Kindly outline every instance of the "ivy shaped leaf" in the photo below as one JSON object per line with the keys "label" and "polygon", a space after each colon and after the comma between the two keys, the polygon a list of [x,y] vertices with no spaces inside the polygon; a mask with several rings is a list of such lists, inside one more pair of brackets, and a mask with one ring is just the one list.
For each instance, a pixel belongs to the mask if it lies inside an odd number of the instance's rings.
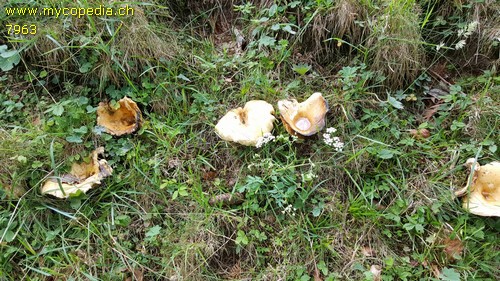
{"label": "ivy shaped leaf", "polygon": [[12,69],[13,69],[13,67],[19,63],[21,58],[19,54],[19,51],[15,50],[9,50],[11,51],[6,50],[8,49],[7,45],[0,45],[0,67],[2,71],[8,71]]}
{"label": "ivy shaped leaf", "polygon": [[447,281],[460,281],[460,274],[453,269],[448,268],[444,267],[439,277],[440,280]]}

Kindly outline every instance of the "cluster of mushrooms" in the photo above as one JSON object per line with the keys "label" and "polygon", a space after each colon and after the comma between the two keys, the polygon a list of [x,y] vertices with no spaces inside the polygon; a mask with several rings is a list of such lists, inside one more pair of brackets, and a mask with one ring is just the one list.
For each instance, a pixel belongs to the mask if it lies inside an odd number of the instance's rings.
{"label": "cluster of mushrooms", "polygon": [[[58,177],[51,177],[41,186],[41,193],[51,195],[60,198],[68,198],[71,194],[75,194],[80,191],[84,193],[96,186],[100,184],[102,179],[112,174],[112,169],[105,159],[99,159],[99,155],[104,154],[104,147],[99,147],[92,152],[90,157],[91,159],[90,163],[74,163],[69,173]],[[120,136],[132,133],[139,129],[143,121],[141,112],[137,105],[132,99],[126,97],[118,101],[117,107],[113,107],[107,102],[101,102],[97,109],[97,125],[103,127],[106,133],[116,136]]]}
{"label": "cluster of mushrooms", "polygon": [[[221,118],[215,127],[216,134],[224,140],[234,142],[248,146],[256,146],[260,138],[267,134],[271,133],[275,119],[273,106],[267,102],[262,100],[253,100],[246,103],[245,106],[230,110],[225,116]],[[328,110],[328,105],[322,94],[317,92],[312,95],[306,100],[300,103],[295,99],[285,100],[279,100],[278,105],[280,113],[280,117],[287,131],[292,135],[299,137],[305,137],[313,135],[320,131],[325,125],[325,117]]]}
{"label": "cluster of mushrooms", "polygon": [[[257,146],[259,139],[271,133],[275,119],[273,106],[265,101],[261,100],[253,100],[246,103],[244,107],[230,110],[225,116],[221,118],[215,127],[216,134],[224,140],[234,142],[248,146]],[[457,197],[464,196],[463,207],[473,214],[481,216],[500,216],[500,162],[495,162],[482,166],[473,159],[469,159],[465,165],[471,168],[472,178],[471,184],[456,192]],[[320,93],[315,93],[306,100],[300,104],[296,99],[286,100],[279,100],[278,105],[281,119],[286,130],[292,135],[300,137],[310,136],[320,131],[325,125],[325,116],[328,110],[328,104]]]}
{"label": "cluster of mushrooms", "polygon": [[[273,106],[265,101],[261,100],[253,100],[246,103],[244,107],[233,109],[220,119],[215,128],[217,135],[224,140],[234,142],[248,146],[257,146],[259,139],[271,133],[275,119]],[[472,157],[465,164],[471,171],[471,181],[463,188],[455,192],[456,197],[463,197],[463,207],[473,214],[481,216],[495,216],[500,217],[500,162],[492,162],[482,166]],[[113,171],[105,159],[98,159],[104,152],[104,148],[100,147],[91,152],[91,163],[74,163],[69,173],[58,177],[52,177],[45,181],[41,188],[41,193],[51,195],[60,198],[67,198],[72,194],[79,192],[85,192],[100,184],[103,179],[111,175]],[[325,117],[328,110],[328,105],[321,93],[315,93],[306,100],[300,103],[295,99],[277,101],[280,117],[286,130],[293,136],[304,137],[314,135],[325,127]],[[97,125],[103,127],[107,133],[116,136],[121,136],[135,132],[139,129],[143,121],[141,112],[136,103],[130,98],[126,97],[118,101],[116,108],[105,102],[101,102],[97,109]]]}

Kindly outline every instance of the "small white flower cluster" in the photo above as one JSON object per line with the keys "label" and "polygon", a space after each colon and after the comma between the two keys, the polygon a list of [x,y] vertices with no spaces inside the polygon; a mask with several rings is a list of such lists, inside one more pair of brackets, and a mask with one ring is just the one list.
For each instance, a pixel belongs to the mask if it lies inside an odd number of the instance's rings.
{"label": "small white flower cluster", "polygon": [[296,215],[296,211],[297,209],[295,208],[290,204],[286,206],[284,210],[281,211],[282,214],[292,214],[290,215],[294,216]]}
{"label": "small white flower cluster", "polygon": [[459,41],[455,44],[455,49],[458,50],[462,48],[466,45],[466,40],[464,39]]}
{"label": "small white flower cluster", "polygon": [[312,172],[308,172],[304,174],[302,174],[302,178],[303,182],[312,182],[315,178],[319,177],[317,175]]}
{"label": "small white flower cluster", "polygon": [[458,30],[458,32],[457,32],[459,37],[461,37],[465,38],[459,41],[455,44],[455,49],[458,50],[462,48],[466,45],[466,39],[475,32],[478,26],[478,22],[477,21],[473,21],[463,28]]}
{"label": "small white flower cluster", "polygon": [[[457,50],[462,49],[466,44],[466,39],[469,37],[477,30],[479,22],[475,21],[473,21],[465,26],[465,27],[458,30],[457,34],[459,38],[464,38],[455,43],[454,49]],[[439,51],[441,48],[446,47],[443,41],[438,45],[436,45],[436,51]]]}
{"label": "small white flower cluster", "polygon": [[446,43],[442,42],[438,45],[436,45],[436,51],[438,51],[446,45],[444,44]]}
{"label": "small white flower cluster", "polygon": [[326,133],[323,134],[323,139],[324,143],[330,146],[334,147],[334,149],[338,152],[342,151],[344,144],[339,137],[332,137],[332,134],[336,132],[337,131],[335,128],[331,127],[326,129]]}
{"label": "small white flower cluster", "polygon": [[479,23],[476,21],[470,22],[467,26],[462,29],[459,29],[458,32],[457,31],[459,37],[463,37],[468,38],[472,33],[476,31],[477,28]]}
{"label": "small white flower cluster", "polygon": [[256,145],[257,148],[259,148],[266,144],[267,143],[272,141],[276,138],[270,133],[265,133],[264,135],[258,138]]}

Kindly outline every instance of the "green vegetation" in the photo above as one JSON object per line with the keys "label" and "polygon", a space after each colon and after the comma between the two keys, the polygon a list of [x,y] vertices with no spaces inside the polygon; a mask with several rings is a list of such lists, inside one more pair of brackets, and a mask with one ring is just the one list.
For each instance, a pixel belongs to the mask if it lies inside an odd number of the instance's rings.
{"label": "green vegetation", "polygon": [[[0,13],[0,280],[433,280],[497,280],[500,275],[500,220],[469,214],[452,192],[466,185],[469,172],[462,164],[476,156],[481,164],[500,160],[500,79],[496,71],[500,65],[499,3],[495,1],[374,0],[258,1],[189,0],[128,2],[90,0],[78,1],[7,1]],[[264,99],[277,107],[277,101],[288,97],[304,100],[314,92],[321,92],[328,101],[327,128],[309,139],[290,138],[278,119],[273,130],[275,139],[258,148],[223,142],[214,132],[214,125],[227,111],[254,99]],[[65,200],[40,195],[40,185],[50,176],[64,174],[74,162],[88,161],[89,152],[102,145],[114,173],[98,187]],[[139,104],[145,121],[138,133],[120,137],[109,136],[96,123],[96,107],[103,100],[114,102],[127,95]],[[122,7],[127,4],[134,8],[134,15],[62,17],[8,15],[4,7]],[[6,25],[37,25],[37,33],[27,35],[8,33]],[[214,200],[217,195],[243,193],[240,205]],[[337,137],[344,145],[342,150],[327,141]],[[411,130],[428,130],[430,136],[422,137]]]}

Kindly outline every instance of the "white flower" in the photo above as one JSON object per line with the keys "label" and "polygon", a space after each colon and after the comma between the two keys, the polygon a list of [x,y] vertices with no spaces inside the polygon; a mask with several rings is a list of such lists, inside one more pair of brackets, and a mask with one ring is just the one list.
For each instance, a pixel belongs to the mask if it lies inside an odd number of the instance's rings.
{"label": "white flower", "polygon": [[293,216],[294,216],[296,215],[295,211],[297,210],[295,207],[294,209],[292,205],[287,205],[289,206],[286,206],[284,210],[281,211],[282,215],[283,214],[287,213],[292,215]]}
{"label": "white flower", "polygon": [[476,21],[474,21],[470,23],[462,29],[459,29],[457,32],[458,36],[461,37],[467,38],[474,33],[477,29],[479,23]]}
{"label": "white flower", "polygon": [[462,48],[466,45],[466,41],[465,40],[461,40],[455,44],[455,49],[458,50]]}
{"label": "white flower", "polygon": [[441,42],[440,44],[436,46],[436,51],[438,51],[443,47],[445,46],[444,42]]}
{"label": "white flower", "polygon": [[326,129],[326,132],[329,134],[335,133],[337,130],[337,129],[333,127],[330,127]]}
{"label": "white flower", "polygon": [[[329,146],[335,147],[333,148],[338,152],[342,151],[344,144],[339,137],[332,137],[328,130],[329,129],[333,129],[332,128],[328,128],[326,133],[323,134],[323,142]],[[331,131],[333,130],[329,130]]]}
{"label": "white flower", "polygon": [[309,173],[302,174],[303,182],[311,182],[313,179],[318,177],[318,176],[311,172],[307,172]]}
{"label": "white flower", "polygon": [[265,133],[263,136],[259,137],[257,141],[256,146],[258,148],[262,147],[263,145],[275,139],[275,135],[274,137],[271,133]]}

